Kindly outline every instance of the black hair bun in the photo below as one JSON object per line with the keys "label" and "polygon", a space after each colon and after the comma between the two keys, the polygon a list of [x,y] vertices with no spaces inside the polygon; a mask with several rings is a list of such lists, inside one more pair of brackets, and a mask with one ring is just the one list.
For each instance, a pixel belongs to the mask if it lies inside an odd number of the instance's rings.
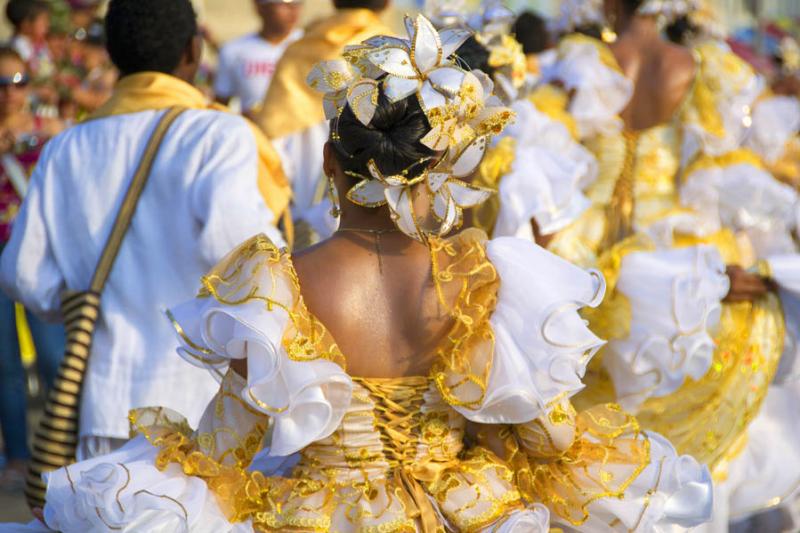
{"label": "black hair bun", "polygon": [[387,98],[381,88],[379,92],[378,103],[374,116],[368,126],[360,122],[347,105],[339,117],[331,121],[331,138],[337,152],[343,170],[369,177],[367,163],[373,159],[383,175],[392,175],[408,170],[407,176],[409,179],[420,175],[428,165],[419,161],[428,159],[436,153],[421,143],[421,139],[429,132],[431,128],[415,94],[393,103]]}

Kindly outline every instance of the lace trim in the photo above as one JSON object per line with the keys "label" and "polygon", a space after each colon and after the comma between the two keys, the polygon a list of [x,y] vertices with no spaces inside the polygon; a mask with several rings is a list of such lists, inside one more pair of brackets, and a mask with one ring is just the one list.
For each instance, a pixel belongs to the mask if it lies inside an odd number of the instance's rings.
{"label": "lace trim", "polygon": [[[496,270],[487,257],[485,245],[486,235],[481,230],[469,229],[449,240],[432,239],[430,243],[433,275],[441,305],[448,310],[455,322],[444,341],[437,350],[437,360],[432,367],[431,376],[444,400],[451,405],[474,409],[480,408],[484,400],[494,356],[495,338],[490,323],[491,315],[495,309],[500,280]],[[448,305],[445,294],[457,293],[454,305]]]}
{"label": "lace trim", "polygon": [[[650,442],[641,431],[635,418],[625,413],[615,404],[600,405],[576,415],[571,405],[549,417],[549,421],[517,426],[503,435],[510,464],[514,467],[516,484],[527,501],[541,501],[560,517],[576,526],[584,524],[590,516],[588,507],[595,501],[606,498],[623,498],[627,489],[650,463]],[[555,428],[564,425],[574,430],[572,444],[560,451],[557,440],[550,432],[548,425]]]}

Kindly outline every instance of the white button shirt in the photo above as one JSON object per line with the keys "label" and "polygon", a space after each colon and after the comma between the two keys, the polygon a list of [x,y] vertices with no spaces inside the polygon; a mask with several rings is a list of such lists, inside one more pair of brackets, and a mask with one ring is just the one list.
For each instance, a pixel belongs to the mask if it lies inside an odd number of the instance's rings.
{"label": "white button shirt", "polygon": [[[241,117],[216,111],[188,110],[169,128],[102,296],[101,311],[83,391],[81,410],[81,437],[128,438],[128,411],[141,406],[164,406],[182,413],[194,427],[217,389],[217,382],[206,372],[189,365],[176,354],[177,338],[163,311],[196,295],[201,276],[238,243],[262,231],[282,246],[281,236],[271,223],[274,218],[257,187],[257,147],[250,128]],[[67,130],[48,143],[33,174],[28,194],[0,263],[0,283],[6,292],[40,315],[57,317],[63,290],[86,290],[124,195],[162,111],[147,111],[93,120]]]}

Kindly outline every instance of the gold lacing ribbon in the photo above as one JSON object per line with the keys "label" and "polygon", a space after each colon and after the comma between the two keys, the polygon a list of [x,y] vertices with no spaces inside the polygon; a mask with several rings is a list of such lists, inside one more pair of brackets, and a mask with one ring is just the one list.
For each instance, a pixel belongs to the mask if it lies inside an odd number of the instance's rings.
{"label": "gold lacing ribbon", "polygon": [[409,517],[419,520],[421,530],[425,533],[435,533],[442,530],[438,516],[425,490],[420,482],[430,483],[436,480],[446,468],[452,466],[455,462],[434,463],[429,461],[416,463],[419,431],[422,417],[421,408],[424,403],[424,394],[430,388],[426,377],[402,378],[388,380],[354,379],[367,390],[374,404],[375,426],[379,431],[383,447],[383,453],[393,473],[394,482],[405,490],[410,497],[414,506]]}
{"label": "gold lacing ribbon", "polygon": [[639,132],[624,131],[623,135],[625,142],[625,156],[621,172],[616,182],[612,196],[606,211],[607,225],[602,249],[609,249],[615,244],[632,235],[634,230],[635,200],[635,182],[638,154]]}

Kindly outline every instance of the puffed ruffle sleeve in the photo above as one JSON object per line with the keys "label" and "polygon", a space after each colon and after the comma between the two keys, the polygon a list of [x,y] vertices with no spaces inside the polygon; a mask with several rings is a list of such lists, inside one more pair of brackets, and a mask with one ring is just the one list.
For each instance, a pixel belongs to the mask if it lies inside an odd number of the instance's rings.
{"label": "puffed ruffle sleeve", "polygon": [[530,100],[519,100],[512,105],[518,120],[505,131],[505,135],[514,141],[514,158],[509,171],[500,180],[498,194],[500,199],[498,217],[493,233],[494,237],[509,236],[532,239],[531,219],[535,219],[541,234],[548,235],[559,231],[577,219],[592,204],[583,192],[597,178],[597,162],[591,153],[572,138],[566,126],[539,110]]}
{"label": "puffed ruffle sleeve", "polygon": [[754,104],[764,89],[765,81],[745,61],[734,54],[724,42],[709,41],[698,46],[694,49],[697,68],[694,84],[680,116],[684,127],[683,161],[686,165],[699,153],[714,157],[721,156],[742,146],[753,120],[751,115]]}
{"label": "puffed ruffle sleeve", "polygon": [[[720,320],[721,304],[730,287],[721,256],[713,246],[702,245],[685,248],[651,249],[634,250],[624,255],[615,285],[616,297],[624,302],[630,318],[627,335],[610,340],[603,353],[603,363],[615,387],[617,400],[625,409],[635,412],[647,398],[665,396],[677,390],[687,378],[698,380],[708,372],[716,348],[714,336]],[[621,324],[626,318],[620,313],[616,318]]]}
{"label": "puffed ruffle sleeve", "polygon": [[171,310],[169,314],[181,341],[179,352],[188,361],[206,368],[217,374],[223,373],[233,359],[247,359],[247,384],[240,395],[252,409],[271,416],[273,423],[269,456],[287,456],[330,434],[338,427],[351,400],[352,382],[342,367],[343,359],[331,337],[322,325],[307,312],[300,294],[299,285],[288,253],[277,248],[262,234],[251,239],[230,254],[202,280],[203,286],[198,297]]}
{"label": "puffed ruffle sleeve", "polygon": [[567,399],[552,406],[546,414],[528,423],[514,426],[505,439],[506,451],[515,470],[517,485],[526,498],[542,502],[550,509],[552,523],[581,531],[646,532],[672,531],[675,525],[686,529],[710,520],[713,500],[712,482],[707,468],[688,455],[679,456],[669,442],[658,434],[640,430],[637,421],[614,404],[599,405],[577,413]]}
{"label": "puffed ruffle sleeve", "polygon": [[771,164],[776,162],[783,156],[787,142],[800,131],[800,101],[794,97],[770,95],[760,99],[755,105],[752,112],[752,124],[745,144],[766,161]]}
{"label": "puffed ruffle sleeve", "polygon": [[584,306],[597,306],[603,298],[606,285],[599,273],[581,269],[528,241],[511,237],[485,241],[485,235],[476,230],[468,230],[440,247],[434,246],[434,254],[458,258],[444,268],[445,256],[435,262],[435,275],[442,286],[457,284],[465,289],[452,311],[457,323],[448,336],[450,342],[443,350],[433,372],[434,380],[445,401],[469,420],[484,424],[522,423],[539,417],[552,402],[580,391],[586,364],[603,343],[588,327],[577,311]]}
{"label": "puffed ruffle sleeve", "polygon": [[558,49],[558,58],[550,72],[553,80],[560,83],[573,94],[569,110],[577,123],[580,137],[585,138],[600,134],[618,133],[623,125],[619,115],[627,105],[633,93],[633,83],[625,77],[611,51],[603,42],[583,35],[571,35],[561,40]]}

